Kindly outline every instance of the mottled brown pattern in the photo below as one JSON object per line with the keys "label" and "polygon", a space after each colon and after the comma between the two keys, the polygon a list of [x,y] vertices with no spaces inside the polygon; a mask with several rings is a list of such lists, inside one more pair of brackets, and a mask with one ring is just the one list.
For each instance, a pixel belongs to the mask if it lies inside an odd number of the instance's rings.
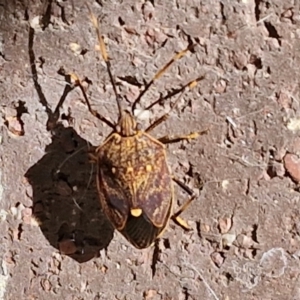
{"label": "mottled brown pattern", "polygon": [[[173,193],[173,187],[171,175],[167,165],[164,145],[144,132],[139,131],[134,136],[122,137],[119,133],[114,133],[108,138],[104,144],[97,149],[98,169],[98,188],[100,196],[100,200],[103,208],[111,222],[132,244],[138,248],[144,248],[149,246],[159,235],[165,227],[172,211]],[[141,216],[135,217],[131,215],[130,210],[137,208],[142,210]]]}

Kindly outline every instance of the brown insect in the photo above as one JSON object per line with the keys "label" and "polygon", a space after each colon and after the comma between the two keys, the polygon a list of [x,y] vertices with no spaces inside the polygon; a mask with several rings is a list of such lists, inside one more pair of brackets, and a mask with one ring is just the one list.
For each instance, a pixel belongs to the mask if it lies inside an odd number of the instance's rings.
{"label": "brown insect", "polygon": [[[181,88],[157,100],[145,109],[149,109],[157,103],[161,103],[167,99],[179,94],[178,98],[171,106],[170,111],[159,118],[143,131],[137,122],[133,114],[137,104],[148,89],[171,65],[175,61],[179,59],[195,46],[191,45],[176,55],[160,70],[156,74],[141,92],[133,104],[130,111],[122,108],[121,102],[111,70],[111,67],[103,39],[100,33],[99,25],[96,18],[88,7],[94,27],[95,27],[102,56],[106,64],[109,76],[115,93],[119,114],[118,122],[114,124],[100,113],[92,109],[85,91],[78,77],[72,73],[75,84],[81,88],[83,94],[89,110],[94,116],[112,128],[111,134],[107,137],[102,145],[98,147],[92,157],[97,165],[97,185],[102,209],[115,228],[133,245],[137,248],[145,248],[150,246],[163,232],[171,218],[185,228],[189,228],[186,222],[179,217],[195,197],[193,191],[173,176],[168,165],[165,144],[197,138],[201,133],[195,132],[185,136],[179,136],[173,137],[165,136],[157,139],[151,136],[150,132],[169,117],[170,112],[174,109],[184,91],[194,87],[203,77],[198,78],[188,83]],[[174,198],[173,180],[189,194],[189,198],[177,212],[173,214]]]}

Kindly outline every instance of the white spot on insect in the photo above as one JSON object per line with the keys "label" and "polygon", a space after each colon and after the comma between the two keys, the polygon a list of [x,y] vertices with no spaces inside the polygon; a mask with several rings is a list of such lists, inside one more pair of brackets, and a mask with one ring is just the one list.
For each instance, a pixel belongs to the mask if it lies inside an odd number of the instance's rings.
{"label": "white spot on insect", "polygon": [[142,209],[138,208],[133,208],[133,210],[132,208],[130,212],[131,214],[131,215],[135,217],[139,217],[142,213]]}

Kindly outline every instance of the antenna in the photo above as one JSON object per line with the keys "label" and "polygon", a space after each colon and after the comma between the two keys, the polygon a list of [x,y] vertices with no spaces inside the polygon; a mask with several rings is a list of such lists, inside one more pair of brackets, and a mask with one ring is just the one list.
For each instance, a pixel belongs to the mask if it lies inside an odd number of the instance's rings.
{"label": "antenna", "polygon": [[118,104],[119,118],[121,115],[123,110],[121,104],[120,97],[118,93],[116,88],[116,84],[111,71],[111,66],[106,49],[104,41],[101,35],[100,28],[99,24],[96,18],[87,2],[86,1],[86,5],[89,11],[90,17],[93,24],[95,28],[100,48],[101,55],[104,60],[106,64],[108,73],[111,81],[116,98],[117,106]]}
{"label": "antenna", "polygon": [[154,76],[146,85],[143,91],[142,91],[134,102],[132,106],[132,114],[133,114],[137,104],[138,104],[142,97],[149,89],[153,84],[155,80],[156,80],[162,76],[173,63],[183,57],[188,51],[192,51],[192,50],[195,46],[195,44],[190,44],[187,48],[174,55],[172,59],[163,67],[157,72]]}

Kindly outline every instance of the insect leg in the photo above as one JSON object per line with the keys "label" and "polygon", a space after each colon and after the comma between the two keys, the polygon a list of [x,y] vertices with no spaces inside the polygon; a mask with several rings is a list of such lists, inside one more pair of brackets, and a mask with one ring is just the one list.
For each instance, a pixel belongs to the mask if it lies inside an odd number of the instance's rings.
{"label": "insect leg", "polygon": [[185,135],[171,136],[167,135],[157,139],[164,144],[176,143],[183,140],[189,140],[198,138],[199,136],[207,133],[208,131],[208,129],[200,132],[193,132],[189,134]]}
{"label": "insect leg", "polygon": [[178,60],[184,56],[187,52],[192,50],[195,46],[194,44],[190,44],[187,48],[181,51],[175,55],[173,57],[166,65],[157,72],[154,76],[146,85],[143,91],[142,91],[134,102],[132,106],[132,113],[134,113],[135,108],[137,104],[145,93],[147,92],[154,82],[156,80],[161,77],[172,64],[177,60]]}
{"label": "insect leg", "polygon": [[198,82],[205,78],[202,76],[198,78],[191,81],[182,87],[183,88],[178,89],[164,97],[159,99],[154,102],[149,106],[146,108],[148,109],[155,105],[157,103],[159,103],[169,98],[178,94],[180,95],[177,98],[173,104],[172,102],[169,112],[168,112],[153,122],[145,131],[145,132],[149,132],[166,120],[167,120],[170,115],[170,114],[179,102],[183,94],[187,89],[191,89],[196,86]]}
{"label": "insect leg", "polygon": [[[101,36],[100,32],[99,25],[96,18],[92,12],[88,4],[86,3],[87,6],[89,11],[92,22],[96,30],[97,35],[101,53],[103,58],[104,59],[107,66],[107,68],[113,87],[117,100],[119,111],[121,110],[120,107],[120,103],[117,91],[116,92],[116,87],[111,71],[110,64],[104,42],[102,37]],[[115,129],[115,125],[101,114],[92,108],[84,88],[81,82],[81,81],[77,75],[73,73],[69,74],[67,74],[73,82],[72,86],[69,87],[69,90],[66,90],[66,94],[68,92],[76,86],[79,86],[81,90],[90,113],[113,129]],[[64,98],[62,98],[57,106],[55,111],[55,115],[57,115],[60,107],[61,106],[63,101],[64,101]]]}
{"label": "insect leg", "polygon": [[180,217],[180,214],[188,208],[188,207],[191,203],[196,197],[196,195],[192,189],[191,189],[184,183],[175,177],[171,178],[184,190],[189,194],[189,197],[188,198],[178,210],[174,213],[172,217],[171,217],[173,221],[182,227],[187,230],[190,230],[190,227],[185,220]]}
{"label": "insect leg", "polygon": [[92,109],[91,105],[89,101],[83,86],[80,80],[76,74],[72,73],[70,75],[71,77],[74,81],[76,86],[79,86],[81,90],[84,97],[86,103],[90,112],[90,113],[113,129],[115,129],[115,125],[101,114],[96,111],[97,110]]}
{"label": "insect leg", "polygon": [[59,118],[60,110],[68,94],[73,90],[74,86],[71,85],[67,83],[65,86],[63,94],[60,99],[54,111],[54,113],[49,115],[49,119],[47,121],[47,125],[46,125],[48,130],[53,129],[56,125]]}

